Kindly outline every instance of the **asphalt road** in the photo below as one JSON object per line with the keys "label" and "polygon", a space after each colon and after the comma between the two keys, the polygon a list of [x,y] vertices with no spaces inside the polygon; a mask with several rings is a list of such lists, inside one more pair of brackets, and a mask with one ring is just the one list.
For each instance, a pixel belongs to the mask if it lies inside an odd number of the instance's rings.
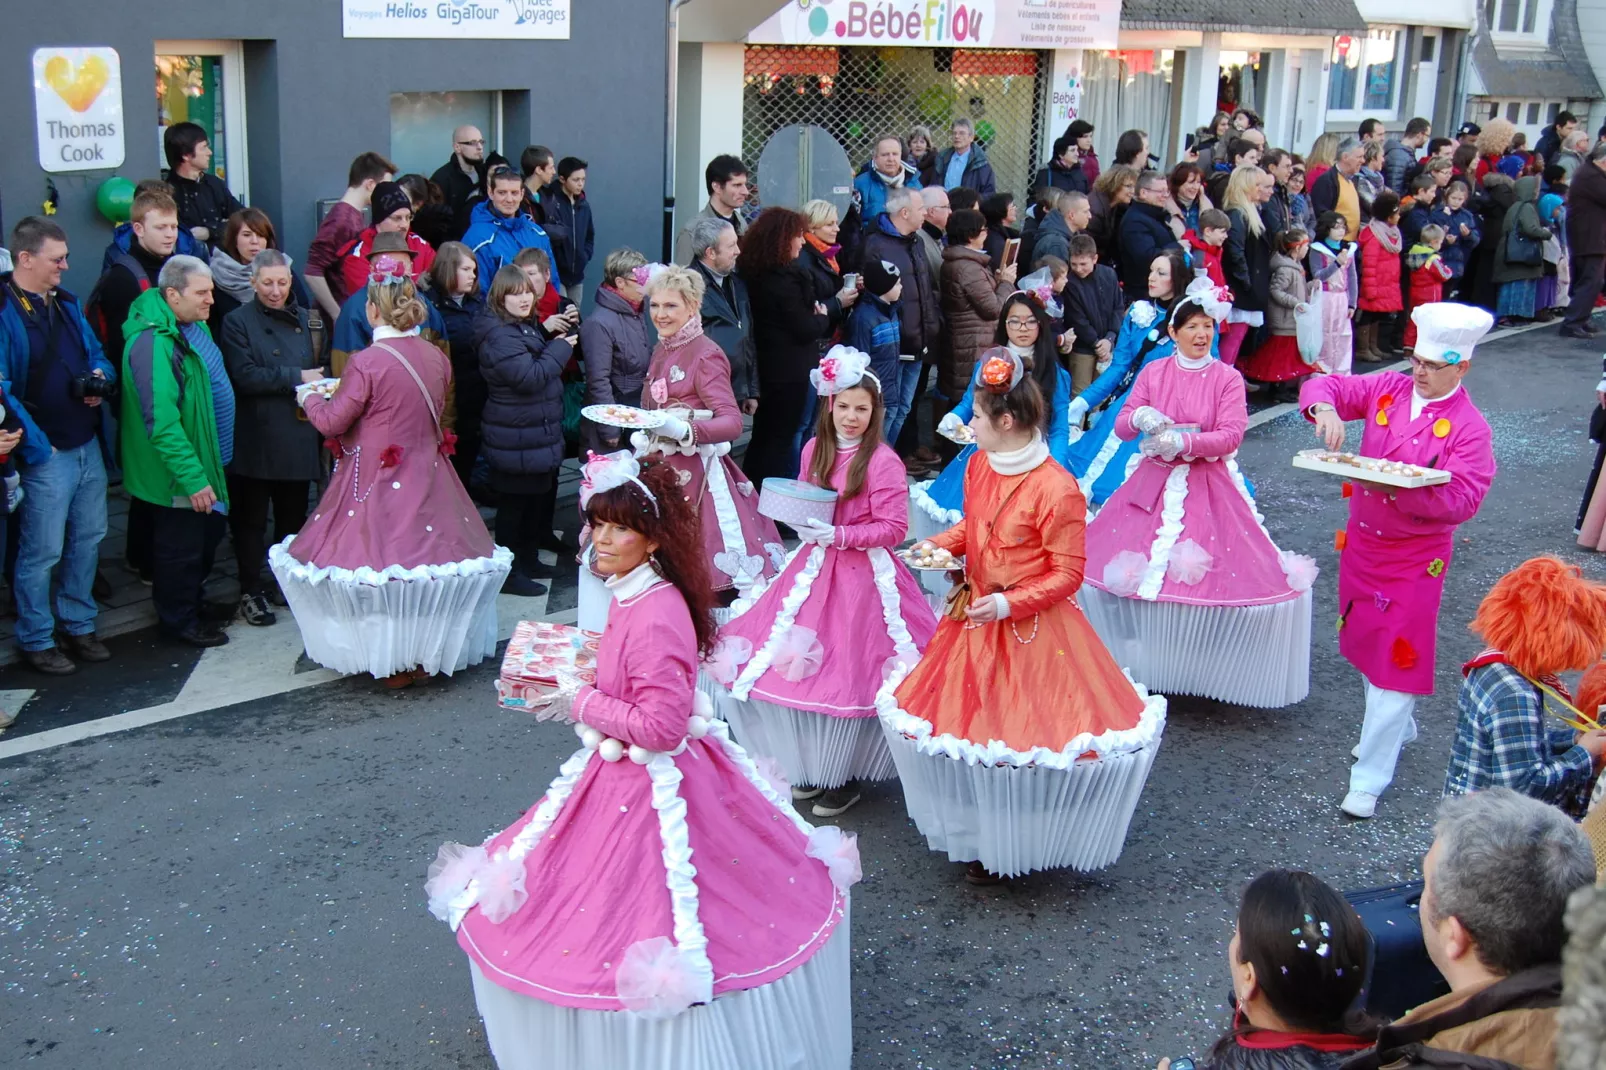
{"label": "asphalt road", "polygon": [[[571,732],[495,708],[489,666],[396,696],[349,680],[0,762],[0,980],[0,1064],[81,1068],[490,1068],[463,955],[425,908],[422,875],[442,839],[472,840],[506,824],[535,800],[575,742]],[[1374,822],[1348,823],[1337,810],[1360,717],[1360,679],[1336,654],[1333,534],[1345,515],[1335,480],[1289,468],[1290,454],[1311,442],[1304,422],[1288,416],[1253,430],[1240,455],[1279,544],[1314,555],[1321,564],[1311,698],[1290,710],[1254,711],[1189,700],[1173,702],[1166,738],[1119,864],[1093,876],[1043,872],[991,890],[964,885],[960,867],[930,853],[905,815],[896,781],[878,787],[840,823],[858,832],[866,876],[853,895],[856,1066],[877,1068],[1134,1067],[1205,1048],[1227,1024],[1224,951],[1239,888],[1262,869],[1278,865],[1308,869],[1347,889],[1413,878],[1427,843],[1452,737],[1457,666],[1479,646],[1465,628],[1482,593],[1500,573],[1536,552],[1561,552],[1606,579],[1606,563],[1573,550],[1572,517],[1593,450],[1584,436],[1601,347],[1561,341],[1549,328],[1483,346],[1467,384],[1495,428],[1500,473],[1481,514],[1461,530],[1441,618],[1438,695],[1418,709],[1422,728]]]}

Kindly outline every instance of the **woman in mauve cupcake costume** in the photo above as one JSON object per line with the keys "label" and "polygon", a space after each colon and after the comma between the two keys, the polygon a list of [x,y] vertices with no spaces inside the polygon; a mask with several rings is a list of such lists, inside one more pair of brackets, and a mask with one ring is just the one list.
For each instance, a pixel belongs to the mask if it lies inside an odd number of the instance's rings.
{"label": "woman in mauve cupcake costume", "polygon": [[1205,293],[1182,299],[1172,310],[1167,329],[1176,347],[1172,355],[1143,367],[1115,422],[1113,433],[1124,440],[1140,439],[1140,464],[1108,500],[1087,531],[1087,585],[1080,597],[1089,619],[1118,662],[1151,687],[1169,694],[1192,694],[1244,705],[1276,709],[1303,700],[1309,689],[1311,594],[1316,568],[1311,559],[1278,549],[1267,532],[1234,457],[1248,427],[1244,380],[1236,370],[1211,356],[1217,326]]}
{"label": "woman in mauve cupcake costume", "polygon": [[466,954],[492,1054],[501,1070],[680,1068],[691,1070],[846,1070],[852,1061],[848,889],[860,876],[856,843],[833,826],[813,829],[793,810],[784,786],[767,780],[693,687],[697,664],[714,643],[710,587],[693,516],[667,463],[643,469],[623,451],[587,462],[582,491],[596,562],[615,599],[599,647],[594,687],[568,676],[538,718],[571,717],[585,745],[565,762],[539,802],[520,819],[479,846],[444,845],[426,883],[431,912],[452,925]]}
{"label": "woman in mauve cupcake costume", "polygon": [[1034,870],[1068,866],[1087,871],[1115,862],[1163,734],[1166,702],[1137,688],[1105,650],[1074,600],[1082,579],[1086,503],[1073,477],[1051,458],[1041,431],[1047,422],[1040,391],[1015,354],[995,349],[982,368],[971,425],[978,449],[966,469],[965,518],[927,543],[964,558],[964,584],[956,589],[922,660],[911,669],[897,664],[877,698],[879,718],[899,772],[909,813],[933,849],[971,864],[966,879],[983,884]]}
{"label": "woman in mauve cupcake costume", "polygon": [[732,391],[730,367],[724,352],[704,334],[699,312],[704,290],[703,277],[687,268],[667,267],[652,276],[647,289],[651,317],[660,338],[649,365],[643,399],[644,408],[673,410],[673,414],[658,429],[634,433],[631,440],[639,458],[660,456],[676,471],[681,498],[691,505],[700,522],[714,591],[745,593],[757,580],[773,578],[784,562],[786,552],[773,522],[757,513],[758,492],[729,457],[730,447],[743,431],[742,417]]}
{"label": "woman in mauve cupcake costume", "polygon": [[734,605],[708,669],[726,691],[717,699],[746,749],[775,758],[793,787],[793,799],[815,799],[814,816],[837,817],[860,799],[859,781],[891,778],[897,775],[875,717],[875,695],[892,663],[914,666],[937,624],[915,577],[890,551],[905,539],[908,521],[905,466],[882,437],[883,398],[866,353],[837,345],[810,375],[821,402],[815,437],[803,447],[801,479],[839,493],[830,525],[812,518],[797,528],[804,545],[765,591],[756,587]]}
{"label": "woman in mauve cupcake costume", "polygon": [[495,545],[449,460],[456,438],[440,421],[452,371],[441,351],[418,336],[427,310],[400,262],[380,256],[367,292],[367,316],[374,329],[373,344],[349,358],[333,397],[324,397],[309,383],[298,389],[298,401],[335,454],[334,474],[313,515],[300,531],[269,550],[269,563],[295,617],[309,658],[342,673],[371,673],[391,687],[404,687],[427,675],[454,672],[494,654],[496,645],[496,597],[513,564],[510,551]]}

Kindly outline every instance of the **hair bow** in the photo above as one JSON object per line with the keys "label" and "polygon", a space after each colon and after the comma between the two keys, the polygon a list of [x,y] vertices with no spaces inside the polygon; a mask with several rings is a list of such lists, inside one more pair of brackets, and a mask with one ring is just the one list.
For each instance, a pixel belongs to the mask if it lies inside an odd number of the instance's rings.
{"label": "hair bow", "polygon": [[639,478],[641,469],[638,460],[628,451],[618,451],[610,454],[599,455],[594,452],[588,453],[588,459],[582,469],[582,480],[578,495],[581,508],[585,509],[594,495],[615,489],[627,483],[633,483],[645,494],[656,516],[659,512],[657,499],[652,492]]}
{"label": "hair bow", "polygon": [[646,287],[654,277],[666,269],[667,265],[659,263],[648,263],[632,268],[632,277],[638,286]]}
{"label": "hair bow", "polygon": [[408,263],[391,255],[381,255],[372,262],[369,280],[372,283],[386,286],[397,285],[407,280]]}
{"label": "hair bow", "polygon": [[981,385],[990,393],[999,394],[1007,393],[1019,384],[1025,373],[1024,364],[1012,351],[1004,347],[994,347],[981,354],[982,365],[980,376]]}
{"label": "hair bow", "polygon": [[863,380],[868,379],[875,384],[878,392],[881,388],[880,379],[869,370],[870,358],[868,354],[853,348],[839,344],[832,347],[821,361],[818,367],[810,372],[810,380],[819,396],[830,396],[851,388],[862,385]]}

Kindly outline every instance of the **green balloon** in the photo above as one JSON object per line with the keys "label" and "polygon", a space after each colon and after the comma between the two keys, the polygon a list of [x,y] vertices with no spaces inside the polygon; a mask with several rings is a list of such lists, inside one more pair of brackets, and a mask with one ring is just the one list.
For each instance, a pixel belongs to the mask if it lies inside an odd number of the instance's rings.
{"label": "green balloon", "polygon": [[975,124],[975,133],[976,139],[986,144],[991,144],[996,135],[996,128],[993,123],[987,120],[981,120]]}
{"label": "green balloon", "polygon": [[121,176],[113,176],[102,183],[97,190],[96,199],[97,210],[109,221],[115,225],[128,221],[135,192],[135,182]]}
{"label": "green balloon", "polygon": [[848,136],[852,139],[857,139],[864,136],[864,128],[861,122],[855,121],[849,121],[847,129]]}

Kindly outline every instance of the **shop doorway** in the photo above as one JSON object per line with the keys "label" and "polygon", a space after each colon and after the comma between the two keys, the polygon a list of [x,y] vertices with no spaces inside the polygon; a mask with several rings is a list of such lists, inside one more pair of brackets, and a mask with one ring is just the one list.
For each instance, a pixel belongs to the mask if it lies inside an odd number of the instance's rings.
{"label": "shop doorway", "polygon": [[1221,51],[1218,81],[1217,109],[1230,114],[1240,109],[1252,111],[1263,120],[1266,114],[1266,82],[1264,60],[1267,54],[1262,52]]}
{"label": "shop doorway", "polygon": [[[486,140],[485,153],[499,152],[507,156],[502,144],[502,93],[495,91],[448,91],[444,92],[397,92],[390,94],[390,157],[403,173],[414,172],[429,176],[448,161],[453,151],[452,133],[459,126],[472,125],[479,129]],[[516,151],[510,158],[515,167],[519,163]]]}
{"label": "shop doorway", "polygon": [[[875,140],[887,133],[903,137],[918,125],[930,128],[937,150],[950,146],[949,124],[958,116],[969,116],[995,173],[998,191],[1011,191],[1023,205],[1036,168],[1042,105],[1044,56],[1038,52],[957,49],[751,46],[745,49],[743,159],[758,162],[778,131],[793,126],[818,126],[842,146],[853,174],[871,157]],[[768,188],[761,165],[757,180],[760,190]]]}
{"label": "shop doorway", "polygon": [[155,43],[155,88],[157,107],[156,158],[161,169],[167,166],[161,142],[167,127],[180,122],[193,122],[205,129],[212,152],[211,169],[242,202],[249,203],[243,56],[240,41],[159,41]]}

